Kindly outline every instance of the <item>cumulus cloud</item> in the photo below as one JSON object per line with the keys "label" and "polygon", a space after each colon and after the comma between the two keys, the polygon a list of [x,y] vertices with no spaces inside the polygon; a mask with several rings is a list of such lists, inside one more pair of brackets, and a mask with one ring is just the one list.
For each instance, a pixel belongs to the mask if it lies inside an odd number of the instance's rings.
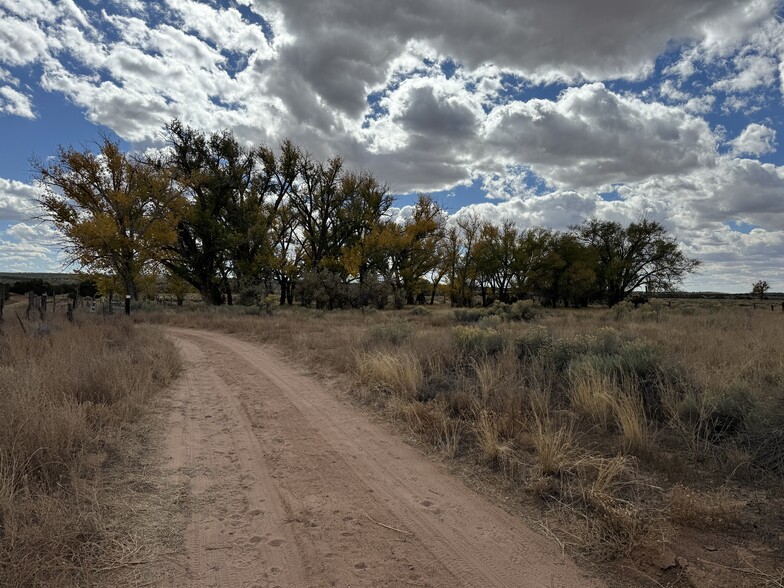
{"label": "cumulus cloud", "polygon": [[51,225],[42,223],[34,224],[22,222],[11,225],[6,229],[5,234],[9,237],[19,242],[35,242],[42,245],[53,245],[57,243],[61,240],[61,236]]}
{"label": "cumulus cloud", "polygon": [[589,186],[636,181],[655,175],[679,174],[698,168],[711,166],[715,157],[715,138],[704,120],[689,115],[681,109],[614,94],[601,83],[566,90],[557,101],[539,100],[516,102],[498,108],[491,113],[486,123],[484,135],[488,142],[498,147],[505,156],[529,164],[533,170],[555,185],[568,187]]}
{"label": "cumulus cloud", "polygon": [[29,218],[36,213],[36,201],[37,191],[35,187],[15,180],[11,180],[0,178],[0,222],[5,221],[17,221]]}
{"label": "cumulus cloud", "polygon": [[35,118],[30,97],[20,92],[9,86],[0,86],[0,112],[31,119]]}
{"label": "cumulus cloud", "polygon": [[48,247],[37,242],[8,240],[2,238],[4,233],[0,230],[0,268],[8,272],[35,272],[58,271],[62,266],[57,260],[54,252]]}
{"label": "cumulus cloud", "polygon": [[749,155],[758,156],[775,152],[776,150],[776,130],[757,123],[750,123],[731,143],[733,153],[737,155]]}
{"label": "cumulus cloud", "polygon": [[[781,167],[746,158],[775,154],[777,122],[762,113],[729,143],[730,155],[718,155],[717,144],[725,140],[715,117],[747,115],[781,101],[758,97],[784,83],[784,27],[775,14],[781,10],[780,0],[664,0],[657,2],[547,0],[483,2],[479,0],[381,1],[231,0],[222,3],[192,0],[83,2],[39,0],[0,0],[0,111],[6,116],[35,117],[37,96],[30,81],[17,79],[36,71],[33,85],[65,96],[93,121],[108,127],[140,150],[162,146],[160,129],[174,117],[205,130],[232,129],[243,142],[275,144],[287,136],[319,157],[341,153],[349,166],[369,169],[397,191],[445,190],[475,182],[492,198],[473,206],[484,214],[562,228],[591,215],[628,221],[643,214],[669,222],[690,249],[709,243],[708,234],[718,234],[716,248],[729,243],[728,220],[758,223],[765,235],[743,236],[744,242],[775,248],[782,219],[774,194],[781,194]],[[0,221],[23,219],[27,185],[0,179]],[[677,56],[661,77],[650,79],[663,53]],[[6,239],[46,239],[20,224]],[[612,189],[620,198],[607,201],[601,194]],[[650,89],[640,93],[638,84],[647,81]]]}
{"label": "cumulus cloud", "polygon": [[714,89],[729,92],[747,92],[762,86],[770,86],[775,83],[777,75],[777,61],[771,57],[756,55],[743,55],[736,58],[733,64],[735,71],[731,76],[718,81],[712,85]]}
{"label": "cumulus cloud", "polygon": [[6,16],[0,19],[0,62],[7,65],[16,66],[32,63],[46,55],[48,45],[46,34],[39,26],[36,21],[28,20],[28,21]]}
{"label": "cumulus cloud", "polygon": [[[638,78],[650,69],[656,57],[674,39],[716,44],[743,37],[775,8],[776,0],[760,0],[751,7],[728,0],[665,0],[655,3],[629,3],[624,0],[603,0],[596,2],[534,0],[524,3],[502,0],[490,4],[476,0],[438,0],[424,4],[412,0],[368,3],[345,0],[332,0],[321,10],[312,10],[312,4],[306,0],[277,0],[276,5],[284,17],[286,26],[297,37],[299,46],[325,65],[340,51],[343,32],[366,31],[365,47],[371,48],[379,39],[394,39],[401,44],[413,39],[426,39],[439,53],[452,56],[470,69],[489,63],[515,70],[537,79],[604,79],[616,77]],[[385,62],[381,54],[376,54],[368,60],[383,72]],[[327,26],[336,33],[332,36],[318,35]],[[267,3],[256,0],[259,7]]]}

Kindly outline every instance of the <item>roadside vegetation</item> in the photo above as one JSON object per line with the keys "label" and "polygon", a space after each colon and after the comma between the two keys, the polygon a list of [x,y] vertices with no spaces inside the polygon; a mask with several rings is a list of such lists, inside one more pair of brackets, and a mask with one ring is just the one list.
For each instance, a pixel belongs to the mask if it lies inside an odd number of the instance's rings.
{"label": "roadside vegetation", "polygon": [[66,586],[102,584],[107,575],[135,564],[143,548],[134,532],[137,526],[127,492],[126,484],[143,484],[143,480],[122,478],[146,452],[144,418],[153,397],[167,386],[178,373],[180,362],[175,347],[153,326],[138,327],[127,321],[95,320],[81,315],[73,325],[60,316],[44,323],[26,322],[26,333],[11,314],[0,325],[0,470],[0,586]]}
{"label": "roadside vegetation", "polygon": [[[274,343],[290,358],[344,378],[356,400],[382,413],[459,471],[470,471],[527,512],[540,528],[571,552],[622,570],[626,578],[672,585],[699,582],[700,574],[721,572],[732,586],[781,585],[782,574],[784,498],[780,490],[784,469],[784,361],[779,351],[784,343],[783,313],[709,302],[654,302],[637,308],[626,302],[609,309],[547,310],[525,302],[474,309],[418,306],[401,312],[358,311],[330,312],[294,308],[252,315],[244,308],[138,314],[139,320],[229,332],[256,341]],[[735,569],[706,568],[705,559]]]}

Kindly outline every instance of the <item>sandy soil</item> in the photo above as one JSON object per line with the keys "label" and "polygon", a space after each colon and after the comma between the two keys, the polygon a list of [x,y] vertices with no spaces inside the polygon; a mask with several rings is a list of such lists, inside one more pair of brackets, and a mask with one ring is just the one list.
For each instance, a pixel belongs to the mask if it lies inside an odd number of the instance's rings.
{"label": "sandy soil", "polygon": [[514,517],[475,494],[461,482],[353,406],[342,401],[319,382],[294,370],[268,349],[218,333],[173,328],[168,331],[182,351],[187,366],[175,391],[165,450],[169,474],[186,479],[191,507],[182,554],[176,554],[174,572],[161,586],[278,586],[282,587],[361,586],[496,586],[535,587],[598,586],[602,583],[586,576],[553,545]]}

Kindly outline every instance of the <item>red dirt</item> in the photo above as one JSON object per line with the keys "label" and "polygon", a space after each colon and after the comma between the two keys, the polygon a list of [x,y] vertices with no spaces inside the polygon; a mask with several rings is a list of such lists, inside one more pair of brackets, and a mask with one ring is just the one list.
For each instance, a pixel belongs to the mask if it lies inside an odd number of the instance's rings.
{"label": "red dirt", "polygon": [[169,472],[186,478],[193,510],[186,531],[184,552],[174,557],[179,565],[165,586],[434,586],[498,586],[533,587],[600,586],[602,582],[588,577],[558,551],[557,547],[527,527],[522,521],[488,502],[358,409],[340,400],[319,382],[287,366],[268,349],[219,333],[173,328],[168,331],[180,348],[186,361],[184,374],[174,391],[175,410],[171,415],[166,445]]}

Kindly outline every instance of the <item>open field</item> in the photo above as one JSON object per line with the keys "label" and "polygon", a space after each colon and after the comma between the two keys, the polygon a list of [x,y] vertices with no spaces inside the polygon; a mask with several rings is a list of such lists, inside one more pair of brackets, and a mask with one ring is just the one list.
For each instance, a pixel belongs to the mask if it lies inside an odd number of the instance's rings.
{"label": "open field", "polygon": [[424,450],[466,475],[466,480],[493,496],[589,566],[598,566],[620,585],[781,586],[784,572],[784,500],[780,486],[784,468],[784,356],[784,312],[708,301],[680,301],[633,308],[567,310],[517,309],[521,322],[511,308],[486,311],[420,307],[400,312],[323,312],[293,308],[255,316],[240,308],[222,308],[207,312],[173,311],[136,314],[138,320],[227,332],[252,341],[274,344],[290,360],[337,379],[337,386],[351,389],[353,398],[394,422]]}
{"label": "open field", "polygon": [[160,521],[139,521],[139,512],[152,513],[149,497],[143,491],[149,439],[154,436],[148,411],[156,394],[167,387],[179,370],[180,360],[172,344],[161,336],[159,328],[148,326],[140,328],[125,321],[108,322],[81,316],[74,326],[59,315],[43,323],[23,321],[25,331],[7,307],[5,323],[0,323],[0,511],[0,586],[55,586],[100,585],[148,555],[143,538],[154,533],[143,526],[154,526]]}
{"label": "open field", "polygon": [[[0,413],[9,416],[1,437],[0,585],[185,585],[255,581],[316,586],[327,577],[341,585],[456,585],[519,585],[519,564],[556,585],[589,585],[595,576],[614,586],[781,586],[784,581],[784,433],[784,312],[749,300],[674,300],[633,307],[546,310],[527,304],[453,310],[443,305],[394,311],[320,311],[298,308],[219,307],[182,309],[145,304],[134,310],[133,322],[78,311],[76,327],[56,316],[45,325],[24,321],[22,296],[7,305],[0,357]],[[153,400],[179,370],[180,358],[157,324],[166,326],[186,362],[186,372],[173,391]],[[477,527],[498,529],[491,540],[481,529],[463,536],[459,521],[477,520]],[[439,462],[490,503],[449,479]],[[581,576],[560,558],[562,550],[584,568]],[[312,371],[327,387],[292,369],[292,365]],[[415,446],[413,450],[390,436],[390,428]]]}

